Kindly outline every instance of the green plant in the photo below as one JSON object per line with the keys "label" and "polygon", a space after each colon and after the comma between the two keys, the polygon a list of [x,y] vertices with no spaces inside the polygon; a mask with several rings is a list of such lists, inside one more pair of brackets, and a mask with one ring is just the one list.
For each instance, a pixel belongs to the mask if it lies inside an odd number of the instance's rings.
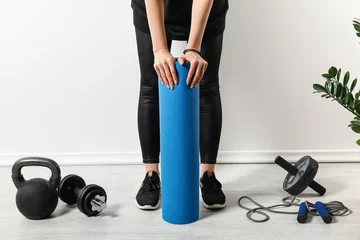
{"label": "green plant", "polygon": [[353,25],[356,31],[358,32],[356,34],[359,38],[360,36],[360,19],[355,18],[353,21]]}
{"label": "green plant", "polygon": [[[355,88],[357,84],[357,78],[351,80],[350,73],[348,70],[342,77],[342,69],[333,66],[328,69],[327,73],[320,75],[326,80],[324,85],[318,84],[313,84],[313,87],[316,91],[313,93],[322,93],[321,97],[332,100],[337,102],[350,112],[355,116],[348,126],[356,133],[360,134],[360,89],[358,92],[354,92]],[[360,38],[360,20],[355,18],[353,21],[353,25],[356,31],[356,35]],[[360,146],[360,139],[355,142]]]}

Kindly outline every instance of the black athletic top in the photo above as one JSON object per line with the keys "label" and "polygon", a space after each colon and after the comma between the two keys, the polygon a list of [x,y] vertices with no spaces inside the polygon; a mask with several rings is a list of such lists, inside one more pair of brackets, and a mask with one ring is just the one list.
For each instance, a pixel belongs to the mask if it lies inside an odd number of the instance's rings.
{"label": "black athletic top", "polygon": [[[192,0],[164,0],[165,26],[167,38],[168,37],[175,40],[187,40],[189,36],[191,22],[192,6]],[[212,8],[209,16],[204,34],[204,38],[216,36],[222,33],[225,28],[225,17],[229,7],[228,0],[214,0]],[[141,31],[150,34],[147,18],[144,0],[131,0],[131,6],[133,10],[133,22],[135,27]]]}

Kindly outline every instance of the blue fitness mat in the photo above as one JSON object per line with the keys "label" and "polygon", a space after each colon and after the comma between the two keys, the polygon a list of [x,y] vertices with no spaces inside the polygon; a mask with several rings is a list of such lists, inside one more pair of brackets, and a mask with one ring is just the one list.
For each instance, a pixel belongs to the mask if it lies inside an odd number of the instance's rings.
{"label": "blue fitness mat", "polygon": [[162,218],[167,222],[174,224],[187,224],[197,221],[199,217],[199,118],[199,85],[192,89],[186,84],[186,80],[191,63],[185,62],[182,66],[176,61],[175,65],[178,75],[178,84],[174,86],[174,89],[169,89],[159,81],[160,141],[160,147],[161,151],[160,156],[162,193],[161,197],[162,205]]}

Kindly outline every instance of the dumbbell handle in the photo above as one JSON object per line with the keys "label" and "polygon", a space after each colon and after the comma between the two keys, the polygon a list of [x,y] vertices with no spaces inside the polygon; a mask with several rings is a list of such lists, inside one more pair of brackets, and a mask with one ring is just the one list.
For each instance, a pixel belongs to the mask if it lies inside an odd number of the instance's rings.
{"label": "dumbbell handle", "polygon": [[275,163],[279,165],[281,167],[288,172],[293,175],[296,175],[298,171],[298,169],[290,163],[288,162],[280,156],[277,156],[275,160]]}
{"label": "dumbbell handle", "polygon": [[[92,211],[97,211],[99,212],[106,208],[106,202],[104,202],[101,198],[101,196],[97,195],[91,200]],[[80,188],[73,188],[73,192],[74,192],[77,198],[78,198],[82,189]]]}

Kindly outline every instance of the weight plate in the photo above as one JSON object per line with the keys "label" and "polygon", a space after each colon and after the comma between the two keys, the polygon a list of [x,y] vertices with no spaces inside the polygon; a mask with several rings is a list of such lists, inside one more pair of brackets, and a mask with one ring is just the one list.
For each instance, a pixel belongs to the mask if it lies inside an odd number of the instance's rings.
{"label": "weight plate", "polygon": [[91,184],[82,189],[78,199],[77,204],[78,207],[81,212],[88,216],[94,216],[100,213],[99,211],[93,211],[92,208],[91,202],[95,197],[97,195],[104,196],[105,198],[105,203],[107,200],[107,196],[105,190],[101,187],[97,185],[93,184]]}
{"label": "weight plate", "polygon": [[70,175],[65,176],[61,181],[59,185],[59,198],[64,202],[70,205],[74,205],[77,201],[77,197],[74,191],[73,190],[74,188],[78,188],[83,189],[86,185],[85,181],[79,176],[74,174],[70,174]]}
{"label": "weight plate", "polygon": [[295,176],[289,173],[286,177],[283,184],[283,189],[291,195],[295,196],[301,194],[309,185],[313,180],[318,170],[318,163],[314,159],[309,156],[306,156],[302,158],[297,162],[296,162],[294,166],[298,169],[298,173]]}

